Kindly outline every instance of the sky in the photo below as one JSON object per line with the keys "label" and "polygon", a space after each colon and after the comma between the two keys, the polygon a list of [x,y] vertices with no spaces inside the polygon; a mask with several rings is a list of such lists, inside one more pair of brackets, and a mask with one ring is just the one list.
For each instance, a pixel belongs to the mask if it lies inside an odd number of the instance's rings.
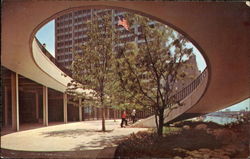
{"label": "sky", "polygon": [[244,100],[237,104],[235,104],[231,106],[221,110],[222,111],[227,110],[225,109],[230,109],[232,111],[242,110],[242,109],[246,110],[246,107],[249,112],[250,110],[250,98],[249,98],[245,100]]}
{"label": "sky", "polygon": [[[46,45],[47,50],[55,57],[55,22],[56,21],[52,20],[41,28],[37,33],[36,36],[38,39],[42,44],[45,43]],[[196,59],[198,67],[198,69],[202,71],[205,69],[206,65],[205,61],[198,49],[190,43],[190,47],[193,47],[194,54],[196,55]],[[247,106],[249,111],[250,109],[250,98],[249,98],[245,100],[237,104],[236,104],[222,110],[228,109],[233,110],[231,111],[238,110],[245,109],[245,111]]]}
{"label": "sky", "polygon": [[50,52],[53,57],[55,57],[55,20],[53,20],[51,21],[42,27],[36,34],[37,39],[43,44],[44,42],[46,45],[46,49]]}

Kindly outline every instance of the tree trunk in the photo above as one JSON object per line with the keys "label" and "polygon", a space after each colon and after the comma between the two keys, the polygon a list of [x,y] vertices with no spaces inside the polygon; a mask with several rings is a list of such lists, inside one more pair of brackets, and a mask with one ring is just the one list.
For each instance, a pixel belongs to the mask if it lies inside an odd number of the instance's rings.
{"label": "tree trunk", "polygon": [[102,131],[106,132],[104,131],[106,131],[105,126],[105,108],[103,106],[102,111]]}
{"label": "tree trunk", "polygon": [[116,122],[116,115],[117,117],[116,113],[117,115],[116,109],[113,109],[114,114],[113,112],[114,116],[114,122]]}
{"label": "tree trunk", "polygon": [[155,120],[157,131],[159,128],[158,120],[157,116],[158,118],[157,111],[156,109],[155,111],[155,116],[154,114],[155,118]]}
{"label": "tree trunk", "polygon": [[102,131],[105,132],[106,131],[105,126],[105,108],[103,100],[103,96],[102,94],[100,99],[101,99],[102,115]]}
{"label": "tree trunk", "polygon": [[158,136],[162,136],[163,135],[163,131],[164,119],[164,109],[159,109],[159,122],[157,123],[159,123],[158,127],[159,125],[157,132]]}

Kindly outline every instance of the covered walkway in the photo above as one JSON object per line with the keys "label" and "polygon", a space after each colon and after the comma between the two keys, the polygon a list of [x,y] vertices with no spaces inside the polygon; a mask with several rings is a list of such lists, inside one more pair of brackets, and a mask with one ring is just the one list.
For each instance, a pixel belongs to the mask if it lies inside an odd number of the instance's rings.
{"label": "covered walkway", "polygon": [[[47,1],[10,1],[7,0],[3,2],[2,51],[1,61],[3,66],[13,71],[13,83],[18,83],[17,79],[19,75],[23,76],[34,81],[43,86],[44,94],[46,94],[47,87],[64,93],[67,83],[71,80],[61,75],[63,72],[54,65],[41,51],[33,38],[38,29],[51,20],[61,15],[74,10],[94,8],[118,8],[138,13],[152,18],[172,27],[185,36],[194,44],[204,57],[207,64],[209,77],[207,87],[201,99],[186,112],[187,116],[185,118],[202,114],[210,113],[249,98],[249,46],[249,19],[250,15],[249,8],[245,2],[211,2],[207,3],[193,2],[185,2],[181,3],[171,2],[163,2],[159,1],[155,2],[149,1],[146,2],[124,1]],[[19,110],[17,100],[13,98],[13,114],[17,114]],[[18,130],[17,117],[14,117],[15,123],[12,124],[14,129]],[[13,87],[16,92],[15,96],[18,97],[17,88]],[[68,121],[65,115],[65,121]],[[48,124],[46,119],[45,124]],[[66,103],[64,108],[66,109]]]}

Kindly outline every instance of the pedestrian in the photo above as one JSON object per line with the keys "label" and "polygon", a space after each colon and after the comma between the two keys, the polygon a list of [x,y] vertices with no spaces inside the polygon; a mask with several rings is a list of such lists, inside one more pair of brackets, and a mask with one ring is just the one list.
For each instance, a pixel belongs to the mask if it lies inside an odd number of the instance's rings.
{"label": "pedestrian", "polygon": [[123,111],[121,125],[122,128],[123,126],[124,122],[127,127],[127,122],[126,118],[127,114],[126,116],[126,111]]}
{"label": "pedestrian", "polygon": [[135,123],[136,114],[136,110],[134,108],[131,114],[132,122]]}

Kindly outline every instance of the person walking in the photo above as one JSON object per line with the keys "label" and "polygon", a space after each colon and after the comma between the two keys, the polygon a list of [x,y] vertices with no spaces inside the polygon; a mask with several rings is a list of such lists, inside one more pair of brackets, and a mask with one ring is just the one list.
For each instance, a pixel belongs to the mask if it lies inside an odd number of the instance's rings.
{"label": "person walking", "polygon": [[135,123],[136,114],[136,110],[134,109],[133,109],[131,114],[132,122]]}
{"label": "person walking", "polygon": [[126,118],[127,114],[126,116],[126,111],[123,111],[121,125],[122,128],[125,121],[125,125],[127,126],[127,122]]}

